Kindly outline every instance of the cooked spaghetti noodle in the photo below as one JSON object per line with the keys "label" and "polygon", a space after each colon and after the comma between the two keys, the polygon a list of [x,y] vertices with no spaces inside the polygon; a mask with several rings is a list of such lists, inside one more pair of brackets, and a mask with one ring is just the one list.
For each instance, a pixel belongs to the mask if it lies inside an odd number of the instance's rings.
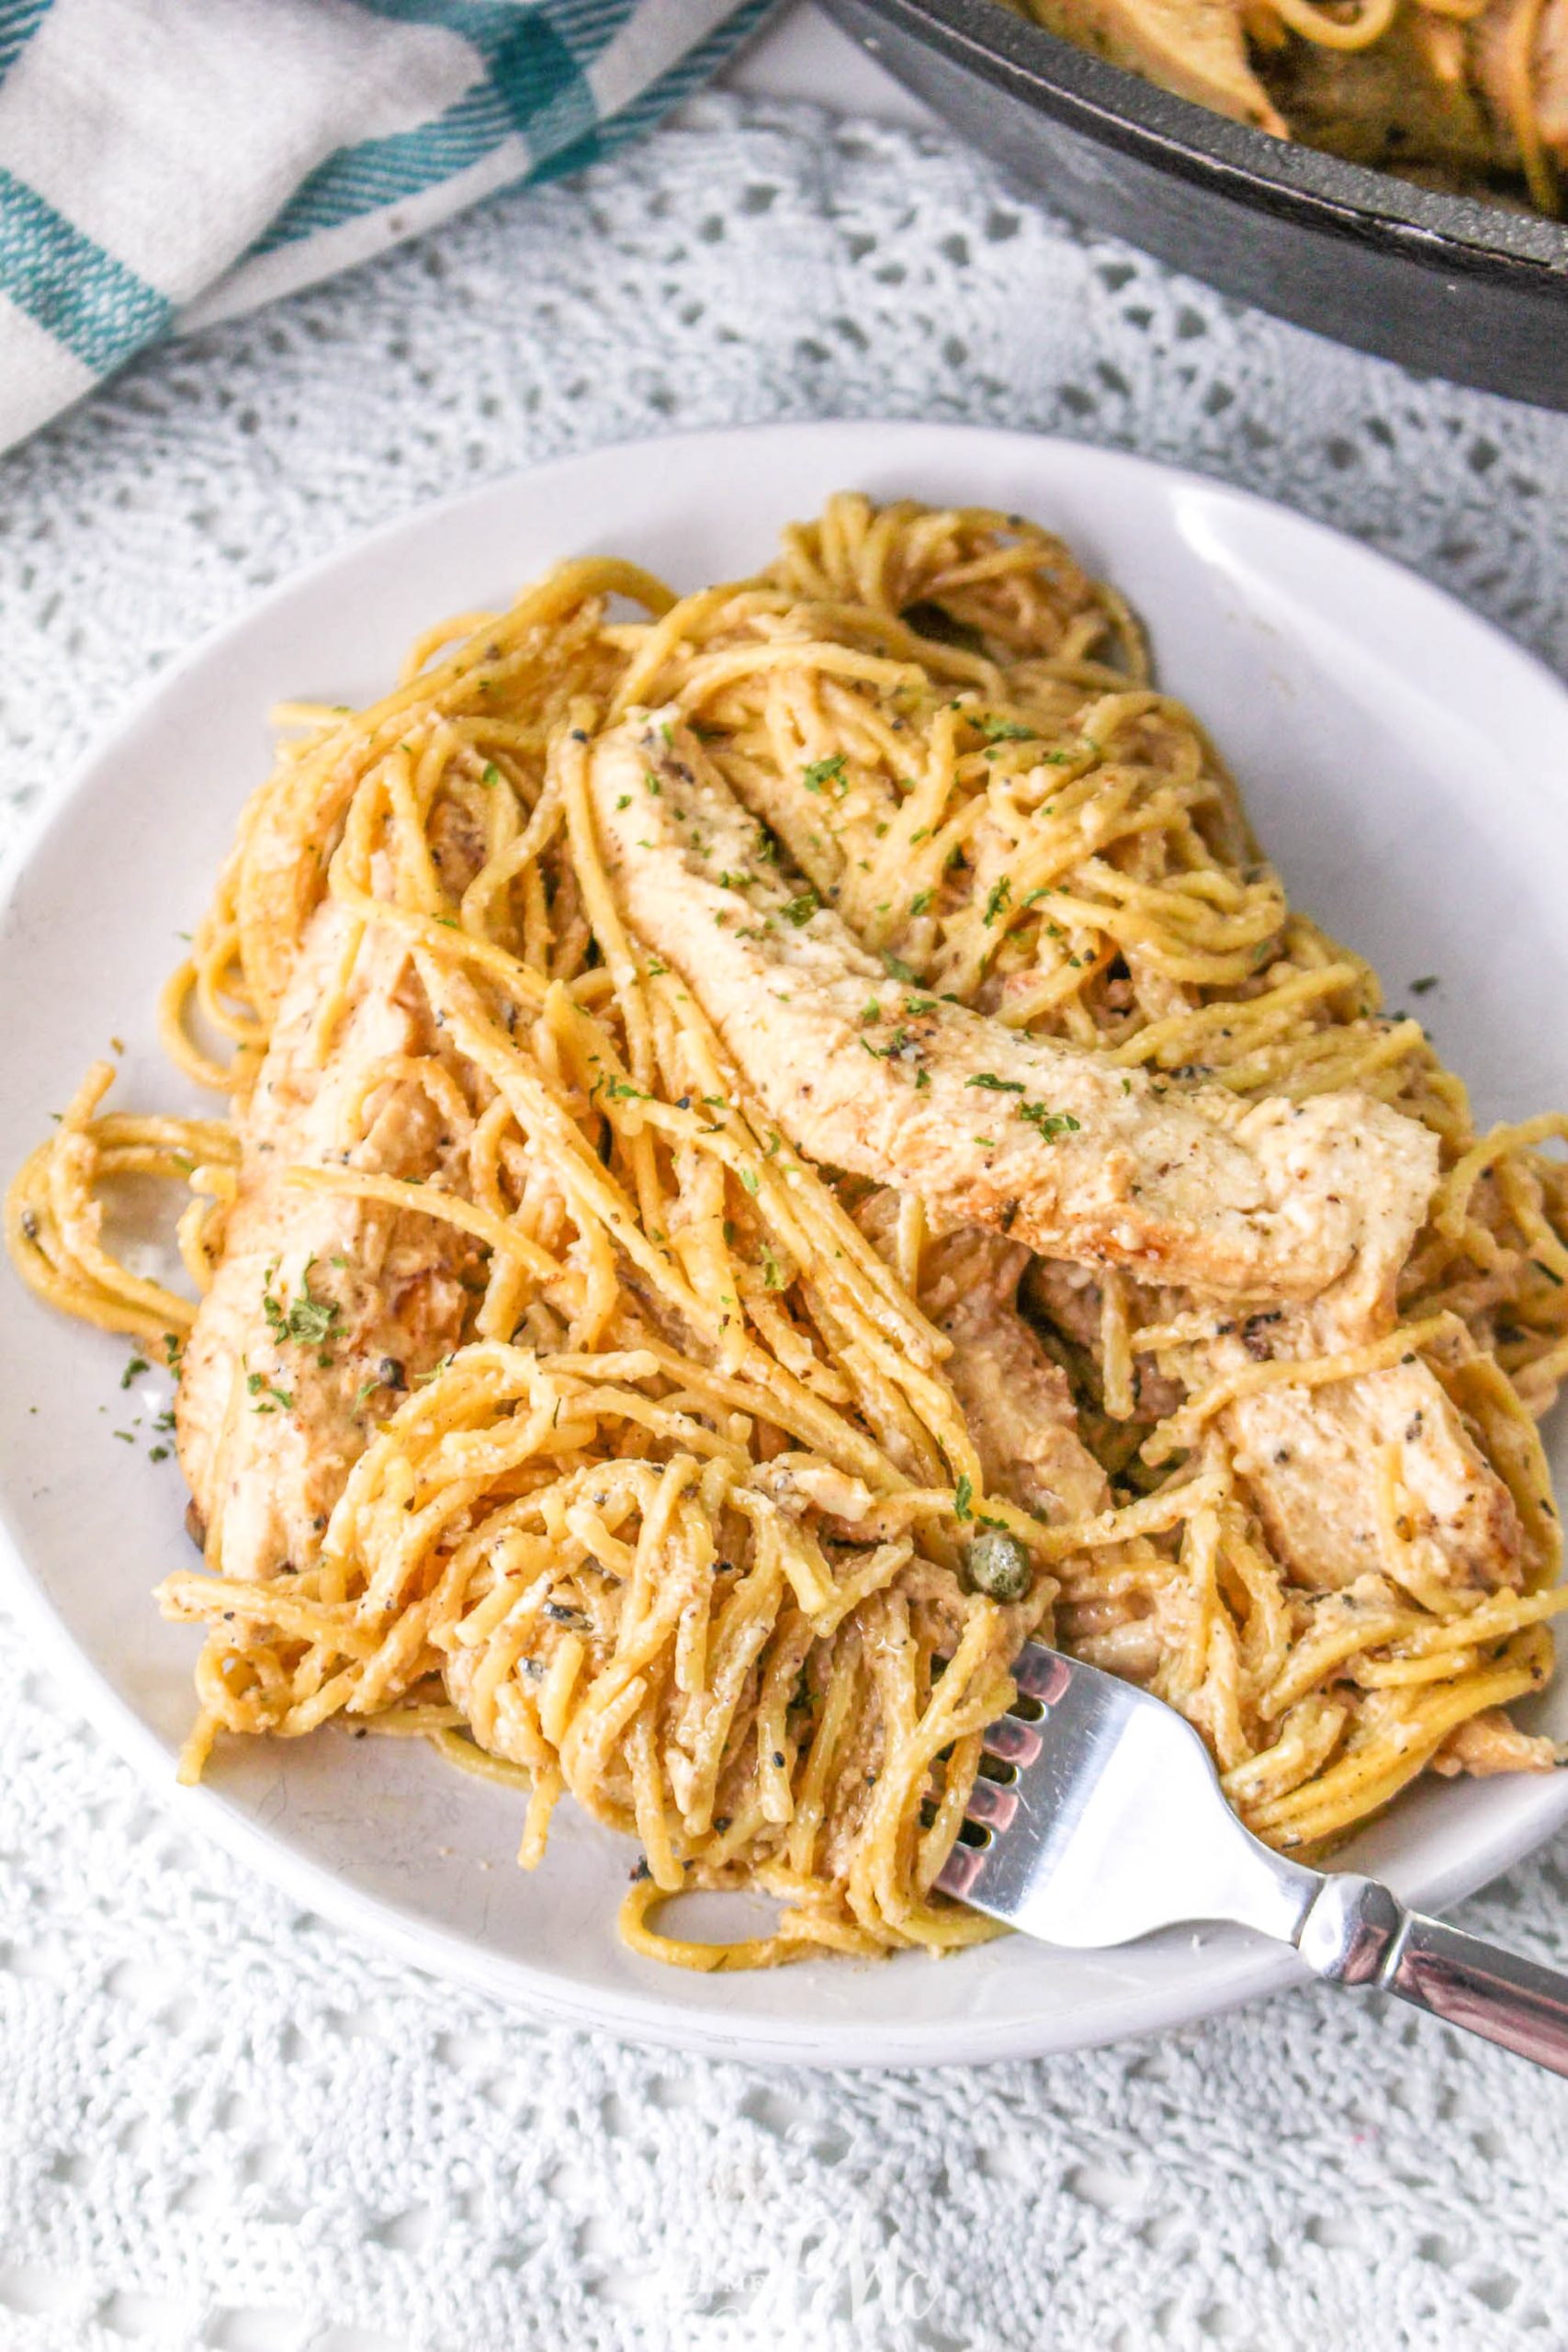
{"label": "cooked spaghetti noodle", "polygon": [[[220,1735],[299,1736],[337,1719],[428,1738],[452,1762],[517,1786],[529,1865],[564,1794],[641,1844],[621,1927],[637,1950],[704,1969],[975,1941],[990,1927],[931,1891],[1030,1632],[1148,1682],[1200,1727],[1242,1816],[1280,1845],[1314,1848],[1345,1833],[1425,1770],[1540,1769],[1553,1757],[1499,1712],[1548,1678],[1560,1542],[1535,1423],[1568,1367],[1568,1180],[1560,1115],[1476,1136],[1463,1091],[1412,1018],[1385,1017],[1371,968],[1290,908],[1201,726],[1153,684],[1131,614],[1047,533],[1018,518],[840,497],[756,579],[685,597],[609,560],[564,565],[502,615],[469,615],[421,640],[395,692],[363,713],[297,706],[161,1014],[175,1062],[231,1098],[227,1119],[105,1114],[100,1064],[11,1189],[6,1236],[21,1272],[50,1303],[169,1353],[206,1560],[162,1586],[166,1613],[208,1627],[185,1773],[198,1775]],[[890,978],[1164,1087],[1296,1100],[1351,1090],[1408,1114],[1438,1137],[1443,1172],[1386,1328],[1325,1338],[1256,1302],[1244,1350],[1222,1305],[1116,1272],[1035,1260],[1007,1328],[1072,1398],[1077,1498],[1043,1510],[983,1442],[963,1351],[987,1343],[939,1312],[946,1238],[919,1197],[810,1163],[766,1115],[686,983],[626,926],[593,815],[589,766],[607,729],[637,712],[669,713],[757,821],[757,853],[812,907],[830,902]],[[1284,1396],[1306,1415],[1405,1366],[1434,1376],[1511,1530],[1506,1574],[1454,1576],[1416,1495],[1418,1414],[1367,1469],[1376,1548],[1330,1582],[1302,1573],[1267,1530],[1241,1417]],[[127,1174],[185,1187],[179,1249],[201,1304],[131,1272],[105,1246],[104,1199]],[[772,1932],[731,1945],[685,1939],[662,1904],[705,1888],[758,1890],[782,1906]],[[314,1480],[289,1533],[240,1515],[238,1488]],[[265,1161],[292,1102],[336,1125]]]}
{"label": "cooked spaghetti noodle", "polygon": [[1529,204],[1551,217],[1561,212],[1563,167],[1568,162],[1568,47],[1563,0],[1236,0],[1221,6],[1173,0],[1003,0],[1018,13],[1189,99],[1259,128],[1428,185]]}

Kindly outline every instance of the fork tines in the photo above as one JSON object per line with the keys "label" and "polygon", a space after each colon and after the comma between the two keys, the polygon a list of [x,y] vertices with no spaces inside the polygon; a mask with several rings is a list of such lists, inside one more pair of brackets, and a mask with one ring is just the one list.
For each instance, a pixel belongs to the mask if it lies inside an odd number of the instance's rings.
{"label": "fork tines", "polygon": [[1016,1781],[1019,1770],[1037,1760],[1044,1742],[1040,1725],[1051,1704],[1067,1687],[1071,1672],[1062,1658],[1034,1643],[1027,1643],[1014,1660],[1012,1669],[1019,1694],[1011,1709],[988,1725],[981,1737],[984,1753],[1007,1769],[1004,1775],[978,1775],[965,1806],[964,1824],[978,1834],[966,1838],[963,1829],[936,1877],[935,1885],[959,1901],[969,1897],[994,1833],[1007,1829],[1014,1818],[1020,1801]]}

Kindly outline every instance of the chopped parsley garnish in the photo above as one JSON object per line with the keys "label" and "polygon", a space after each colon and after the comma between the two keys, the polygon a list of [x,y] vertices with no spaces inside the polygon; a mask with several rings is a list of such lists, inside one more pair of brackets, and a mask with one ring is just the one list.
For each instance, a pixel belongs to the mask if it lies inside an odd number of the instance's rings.
{"label": "chopped parsley garnish", "polygon": [[122,1390],[129,1389],[136,1377],[149,1370],[149,1363],[141,1356],[133,1356],[127,1364],[122,1374],[119,1385]]}
{"label": "chopped parsley garnish", "polygon": [[497,764],[492,762],[486,763],[482,770],[480,781],[487,787],[491,787],[501,780],[501,773]]}
{"label": "chopped parsley garnish", "polygon": [[650,768],[645,771],[644,783],[650,796],[659,797],[661,794],[661,782]]}
{"label": "chopped parsley garnish", "polygon": [[616,798],[615,807],[617,811],[624,811],[631,803],[631,796],[627,794],[623,794]]}
{"label": "chopped parsley garnish", "polygon": [[965,1082],[967,1087],[999,1092],[1022,1094],[1025,1091],[1022,1081],[1008,1081],[988,1071],[983,1071],[972,1075]]}
{"label": "chopped parsley garnish", "polygon": [[882,956],[883,964],[889,976],[907,985],[915,985],[918,981],[918,976],[909,965],[896,956],[885,951]]}
{"label": "chopped parsley garnish", "polygon": [[271,1337],[276,1344],[291,1342],[321,1348],[334,1336],[342,1310],[335,1302],[317,1298],[309,1288],[309,1265],[301,1293],[286,1307],[270,1287],[276,1267],[276,1260],[265,1273],[262,1305]]}
{"label": "chopped parsley garnish", "polygon": [[975,724],[989,742],[1027,740],[1033,738],[1037,730],[1032,727],[1013,721],[987,717],[976,718]]}
{"label": "chopped parsley garnish", "polygon": [[843,778],[848,758],[844,753],[839,753],[809,764],[803,770],[803,781],[807,790],[820,793],[829,783],[840,783]]}
{"label": "chopped parsley garnish", "polygon": [[973,1485],[969,1476],[965,1474],[960,1476],[955,1487],[953,1503],[954,1516],[962,1522],[968,1522],[973,1518]]}
{"label": "chopped parsley garnish", "polygon": [[320,1346],[325,1342],[341,1311],[335,1303],[316,1299],[308,1293],[294,1302],[288,1312],[288,1324],[289,1336],[302,1343]]}
{"label": "chopped parsley garnish", "polygon": [[780,910],[784,919],[795,927],[801,927],[810,920],[822,903],[814,887],[807,889],[785,903]]}
{"label": "chopped parsley garnish", "polygon": [[1410,993],[1419,996],[1427,994],[1438,985],[1438,975],[1427,975],[1412,980],[1409,984]]}
{"label": "chopped parsley garnish", "polygon": [[986,927],[989,927],[1011,900],[1011,880],[1004,875],[993,886],[987,899],[982,919]]}
{"label": "chopped parsley garnish", "polygon": [[786,1278],[783,1270],[769,1245],[764,1242],[761,1246],[761,1258],[765,1288],[770,1291],[782,1290],[786,1286]]}
{"label": "chopped parsley garnish", "polygon": [[1018,1115],[1035,1127],[1045,1141],[1055,1142],[1064,1135],[1079,1131],[1081,1123],[1071,1114],[1050,1111],[1043,1103],[1023,1102],[1016,1105]]}
{"label": "chopped parsley garnish", "polygon": [[934,897],[934,891],[929,888],[916,894],[909,902],[910,914],[918,917],[929,911]]}

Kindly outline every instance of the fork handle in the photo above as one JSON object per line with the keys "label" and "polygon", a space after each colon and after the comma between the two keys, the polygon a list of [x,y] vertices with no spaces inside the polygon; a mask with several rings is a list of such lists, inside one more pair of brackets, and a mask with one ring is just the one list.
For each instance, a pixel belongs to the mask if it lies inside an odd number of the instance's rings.
{"label": "fork handle", "polygon": [[1320,1976],[1340,1984],[1372,1985],[1563,2075],[1568,2075],[1568,1975],[1420,1914],[1408,1911],[1379,1883],[1346,1873],[1328,1876],[1308,1911],[1297,1941],[1303,1956]]}

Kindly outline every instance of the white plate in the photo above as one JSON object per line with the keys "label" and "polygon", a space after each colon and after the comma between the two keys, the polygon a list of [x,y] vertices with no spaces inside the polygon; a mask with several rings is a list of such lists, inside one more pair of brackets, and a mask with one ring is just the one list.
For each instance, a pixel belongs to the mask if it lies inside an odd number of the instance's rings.
{"label": "white plate", "polygon": [[[1568,693],[1518,650],[1416,577],[1308,522],[1220,486],[1122,456],[1021,435],[923,425],[832,423],[671,438],[556,463],[415,516],[289,584],[160,680],[34,832],[0,922],[0,1000],[6,1006],[0,1159],[7,1173],[112,1034],[127,1041],[121,1101],[151,1106],[179,1098],[154,1041],[153,997],[215,875],[241,801],[268,763],[267,706],[285,693],[367,700],[385,688],[406,645],[434,617],[506,594],[552,560],[598,550],[624,553],[688,587],[754,568],[786,519],[808,514],[837,487],[1028,511],[1061,530],[1091,567],[1120,582],[1151,626],[1162,681],[1204,714],[1298,901],[1378,961],[1396,1007],[1411,978],[1441,974],[1421,1008],[1489,1120],[1568,1101],[1568,1042],[1552,1010],[1568,1001]],[[519,1807],[510,1794],[454,1774],[420,1746],[325,1735],[291,1746],[223,1747],[208,1786],[177,1792],[172,1760],[188,1717],[193,1634],[160,1622],[149,1589],[187,1553],[177,1469],[113,1438],[157,1384],[120,1395],[126,1347],[37,1307],[7,1271],[0,1461],[9,1583],[95,1719],[186,1815],[310,1905],[421,1963],[553,2015],[708,2052],[838,2064],[991,2060],[1144,2033],[1276,1987],[1299,1973],[1292,1958],[1239,1932],[1177,1932],[1096,1958],[1009,1940],[937,1965],[919,1954],[875,1965],[826,1960],[755,1976],[705,1978],[666,1970],[625,1952],[612,1924],[631,1848],[564,1809],[537,1874],[513,1868]],[[1504,1869],[1568,1815],[1568,1775],[1420,1788],[1357,1849],[1409,1899],[1442,1905]]]}

